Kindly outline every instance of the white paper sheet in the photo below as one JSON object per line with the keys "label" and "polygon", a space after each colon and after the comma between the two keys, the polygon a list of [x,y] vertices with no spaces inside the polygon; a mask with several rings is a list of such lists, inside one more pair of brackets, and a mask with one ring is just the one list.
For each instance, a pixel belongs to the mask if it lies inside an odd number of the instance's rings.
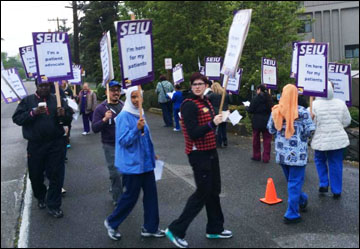
{"label": "white paper sheet", "polygon": [[170,98],[171,100],[173,96],[176,91],[174,91],[170,93],[166,93]]}
{"label": "white paper sheet", "polygon": [[246,107],[250,106],[250,102],[248,101],[244,102],[243,103],[245,107]]}
{"label": "white paper sheet", "polygon": [[223,123],[224,121],[225,123],[228,118],[230,114],[230,112],[228,109],[227,111],[223,111],[222,114],[223,115],[222,117]]}
{"label": "white paper sheet", "polygon": [[239,114],[240,113],[236,110],[234,111],[230,114],[229,119],[233,125],[234,126],[239,123],[242,118],[244,118]]}
{"label": "white paper sheet", "polygon": [[157,181],[162,179],[162,175],[164,164],[164,162],[160,160],[156,160],[156,166],[154,170],[155,176],[155,180]]}

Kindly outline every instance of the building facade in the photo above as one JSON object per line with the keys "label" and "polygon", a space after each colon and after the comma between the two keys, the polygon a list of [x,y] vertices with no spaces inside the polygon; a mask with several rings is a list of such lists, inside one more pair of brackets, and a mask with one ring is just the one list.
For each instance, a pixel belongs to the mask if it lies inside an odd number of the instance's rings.
{"label": "building facade", "polygon": [[313,37],[316,42],[327,42],[330,44],[329,51],[329,61],[333,62],[345,59],[359,59],[359,1],[303,1],[302,4],[305,9],[305,13],[300,18],[303,22],[303,27],[299,32],[305,35],[304,39],[310,41]]}

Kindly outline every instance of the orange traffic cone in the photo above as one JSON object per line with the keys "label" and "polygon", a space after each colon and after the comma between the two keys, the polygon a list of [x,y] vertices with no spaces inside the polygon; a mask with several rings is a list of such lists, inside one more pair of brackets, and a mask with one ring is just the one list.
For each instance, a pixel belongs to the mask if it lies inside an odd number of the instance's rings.
{"label": "orange traffic cone", "polygon": [[282,202],[282,199],[277,198],[277,196],[274,184],[272,178],[268,178],[267,183],[266,191],[265,196],[265,198],[261,198],[260,201],[271,205],[272,204],[276,204]]}

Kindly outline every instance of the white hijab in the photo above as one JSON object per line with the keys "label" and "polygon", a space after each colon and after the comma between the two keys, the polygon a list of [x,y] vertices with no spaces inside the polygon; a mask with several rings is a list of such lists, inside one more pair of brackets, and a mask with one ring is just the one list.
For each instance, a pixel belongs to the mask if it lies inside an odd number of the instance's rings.
{"label": "white hijab", "polygon": [[[134,115],[139,117],[140,115],[139,109],[133,105],[132,101],[131,100],[131,95],[133,92],[138,90],[138,88],[137,86],[133,86],[133,87],[128,88],[124,91],[126,91],[126,100],[123,108],[122,111],[126,111]],[[144,111],[143,112],[144,114]]]}

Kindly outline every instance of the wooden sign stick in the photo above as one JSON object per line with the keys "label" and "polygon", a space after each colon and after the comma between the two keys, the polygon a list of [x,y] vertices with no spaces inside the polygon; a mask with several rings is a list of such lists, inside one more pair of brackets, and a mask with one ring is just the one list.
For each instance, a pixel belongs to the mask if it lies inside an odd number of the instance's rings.
{"label": "wooden sign stick", "polygon": [[[314,99],[314,97],[312,96],[310,96],[310,114],[313,119],[314,117],[314,115],[312,111],[312,107]],[[315,39],[313,37],[311,40],[311,43],[315,43]]]}
{"label": "wooden sign stick", "polygon": [[223,88],[224,88],[224,91],[223,92],[221,101],[219,110],[219,114],[222,114],[223,106],[226,94],[226,90],[228,83],[229,77],[228,75],[224,75],[225,84]]}
{"label": "wooden sign stick", "polygon": [[55,91],[57,103],[57,106],[58,108],[61,107],[60,91],[59,90],[59,82],[57,81],[55,82],[54,83],[55,87]]}
{"label": "wooden sign stick", "polygon": [[[138,91],[139,101],[139,105],[140,119],[144,118],[143,117],[142,108],[143,110],[142,105],[143,100],[142,95],[142,89],[141,85],[138,85]],[[135,20],[135,15],[133,12],[131,15],[131,20]]]}

